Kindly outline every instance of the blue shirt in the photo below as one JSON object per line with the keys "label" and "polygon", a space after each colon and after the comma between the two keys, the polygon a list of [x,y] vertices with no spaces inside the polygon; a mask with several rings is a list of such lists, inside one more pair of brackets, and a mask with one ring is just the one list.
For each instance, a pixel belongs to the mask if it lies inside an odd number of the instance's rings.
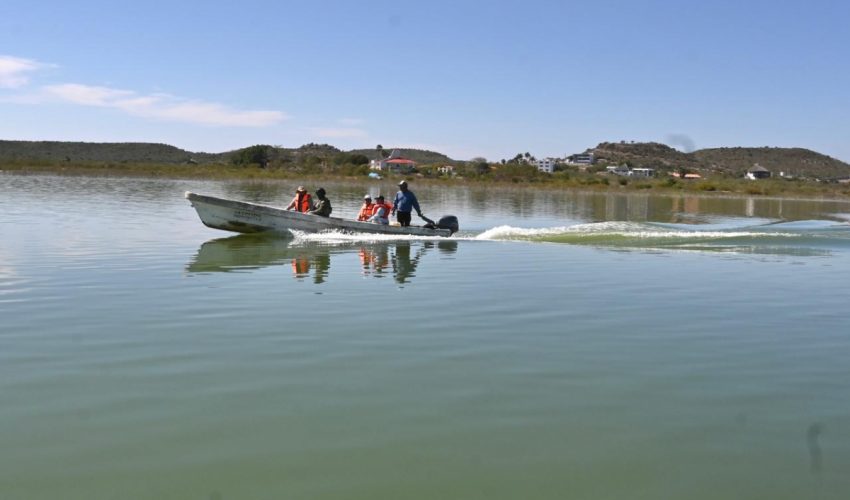
{"label": "blue shirt", "polygon": [[393,209],[399,212],[406,212],[408,213],[412,211],[411,208],[415,209],[418,214],[421,210],[418,201],[414,193],[408,190],[409,191],[400,191],[394,196]]}

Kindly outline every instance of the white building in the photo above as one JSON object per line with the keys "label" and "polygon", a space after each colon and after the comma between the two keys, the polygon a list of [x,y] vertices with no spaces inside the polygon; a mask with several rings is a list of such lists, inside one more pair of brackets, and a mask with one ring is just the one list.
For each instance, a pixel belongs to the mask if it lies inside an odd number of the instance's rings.
{"label": "white building", "polygon": [[593,153],[584,153],[582,154],[574,154],[567,157],[568,163],[572,165],[589,165],[594,164],[595,158]]}
{"label": "white building", "polygon": [[398,151],[394,149],[388,158],[372,160],[370,162],[370,169],[385,172],[390,171],[402,173],[408,173],[416,168],[416,162],[412,160],[402,157]]}
{"label": "white building", "polygon": [[556,164],[556,160],[552,158],[545,158],[547,159],[534,160],[530,163],[533,165],[541,172],[548,173],[553,173]]}
{"label": "white building", "polygon": [[628,175],[635,177],[647,177],[647,178],[655,176],[655,169],[651,168],[644,168],[641,167],[637,168],[632,168]]}
{"label": "white building", "polygon": [[610,174],[625,176],[630,175],[630,171],[628,165],[618,165],[614,166],[606,166],[606,172]]}
{"label": "white building", "polygon": [[763,167],[756,163],[755,165],[748,170],[745,176],[747,179],[754,180],[769,178],[771,177],[771,172],[767,169]]}

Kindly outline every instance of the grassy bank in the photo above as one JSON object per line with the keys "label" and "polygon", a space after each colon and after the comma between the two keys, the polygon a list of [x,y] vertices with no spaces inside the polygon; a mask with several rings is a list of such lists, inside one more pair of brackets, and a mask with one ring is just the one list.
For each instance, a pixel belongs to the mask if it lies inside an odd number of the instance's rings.
{"label": "grassy bank", "polygon": [[[841,199],[850,197],[850,184],[822,183],[811,181],[768,179],[753,181],[739,178],[721,177],[696,180],[681,180],[670,177],[640,179],[601,174],[559,172],[554,174],[499,176],[449,177],[417,174],[406,176],[415,179],[417,183],[457,185],[529,187],[547,189],[570,189],[598,191],[640,191],[666,193],[723,194],[774,197],[797,197]],[[153,178],[215,180],[291,180],[306,181],[339,180],[368,181],[367,170],[362,167],[347,169],[324,169],[320,167],[270,168],[224,164],[177,164],[89,162],[83,163],[25,162],[7,162],[0,165],[0,172],[32,174],[138,177]]]}

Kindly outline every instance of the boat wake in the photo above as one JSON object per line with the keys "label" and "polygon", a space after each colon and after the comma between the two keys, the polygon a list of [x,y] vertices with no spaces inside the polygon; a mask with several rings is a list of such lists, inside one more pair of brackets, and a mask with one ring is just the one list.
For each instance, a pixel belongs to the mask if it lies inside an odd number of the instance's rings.
{"label": "boat wake", "polygon": [[729,252],[805,255],[827,255],[838,249],[850,250],[850,227],[845,223],[823,221],[768,222],[753,226],[732,227],[707,225],[702,227],[691,225],[614,221],[545,228],[524,228],[508,226],[498,226],[483,232],[474,238],[479,240],[517,241],[555,243],[629,249],[672,249]]}
{"label": "boat wake", "polygon": [[841,222],[820,220],[783,222],[777,221],[744,219],[731,223],[697,225],[668,223],[615,221],[540,228],[525,228],[505,225],[494,227],[478,234],[456,234],[449,239],[436,236],[395,235],[330,231],[315,233],[292,230],[291,246],[344,247],[359,244],[377,244],[398,242],[461,241],[506,241],[561,244],[598,247],[622,250],[669,250],[811,256],[821,256],[850,251],[850,225]]}
{"label": "boat wake", "polygon": [[330,246],[354,243],[375,243],[401,241],[443,241],[447,239],[440,236],[425,236],[403,235],[362,233],[339,231],[326,231],[315,233],[306,232],[295,230],[290,230],[293,237],[293,243],[308,243],[321,244]]}

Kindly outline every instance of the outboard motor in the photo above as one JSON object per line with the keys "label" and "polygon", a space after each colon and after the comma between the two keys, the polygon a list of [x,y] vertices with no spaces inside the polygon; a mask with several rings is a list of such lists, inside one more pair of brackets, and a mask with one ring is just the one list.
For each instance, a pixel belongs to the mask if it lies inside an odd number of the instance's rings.
{"label": "outboard motor", "polygon": [[458,218],[453,215],[445,215],[438,220],[435,227],[442,229],[449,229],[453,235],[455,233],[459,230],[459,225]]}

